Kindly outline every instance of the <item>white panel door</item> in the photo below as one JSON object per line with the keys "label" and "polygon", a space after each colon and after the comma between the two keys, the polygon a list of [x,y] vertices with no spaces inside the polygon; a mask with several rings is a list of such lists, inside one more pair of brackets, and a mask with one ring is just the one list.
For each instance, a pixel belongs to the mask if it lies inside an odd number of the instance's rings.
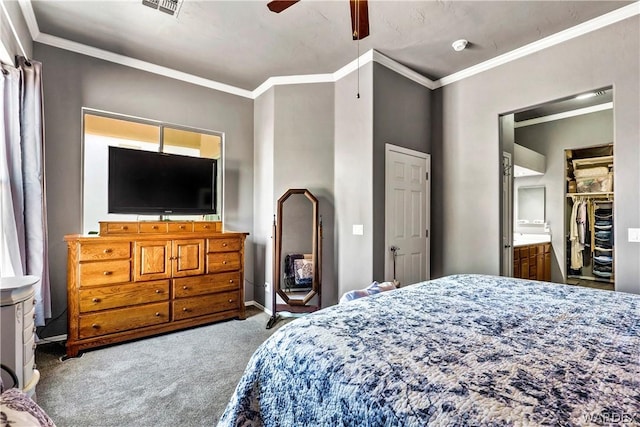
{"label": "white panel door", "polygon": [[429,279],[430,272],[429,263],[429,239],[428,235],[429,221],[430,188],[429,184],[430,164],[430,158],[428,154],[386,144],[386,169],[385,190],[386,194],[385,221],[386,234],[385,257],[385,280],[397,279],[402,285],[412,284]]}

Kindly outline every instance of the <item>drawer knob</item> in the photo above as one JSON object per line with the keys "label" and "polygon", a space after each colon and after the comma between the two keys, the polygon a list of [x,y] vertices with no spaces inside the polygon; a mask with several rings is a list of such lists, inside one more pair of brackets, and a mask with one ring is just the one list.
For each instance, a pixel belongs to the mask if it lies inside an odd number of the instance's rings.
{"label": "drawer knob", "polygon": [[229,283],[234,283],[234,281],[235,280],[231,279],[230,278]]}
{"label": "drawer knob", "polygon": [[155,292],[156,294],[160,294],[162,291],[160,289],[156,289]]}
{"label": "drawer knob", "polygon": [[181,229],[185,229],[185,226],[184,225],[180,225],[179,228]]}
{"label": "drawer knob", "polygon": [[112,249],[108,248],[106,249],[105,250],[104,248],[103,253],[108,254],[112,253]]}
{"label": "drawer knob", "polygon": [[204,227],[204,229],[208,229],[211,227],[208,225],[204,225],[203,229]]}
{"label": "drawer knob", "polygon": [[183,285],[183,290],[187,290],[188,288],[189,287],[185,285],[184,287]]}
{"label": "drawer knob", "polygon": [[98,298],[94,298],[91,300],[95,303],[101,302],[100,301],[100,299]]}
{"label": "drawer knob", "polygon": [[110,271],[105,271],[102,273],[106,276],[108,276],[112,274],[112,272]]}
{"label": "drawer knob", "polygon": [[97,329],[99,329],[100,326],[98,324],[94,323],[93,325],[92,323],[92,328]]}
{"label": "drawer knob", "polygon": [[225,243],[222,244],[223,247],[226,247],[227,245],[226,241]]}
{"label": "drawer knob", "polygon": [[233,303],[234,302],[233,299],[229,299],[228,301],[229,303]]}
{"label": "drawer knob", "polygon": [[159,317],[160,315],[159,311],[158,313],[157,311],[155,314],[156,317]]}
{"label": "drawer knob", "polygon": [[158,229],[158,226],[154,225],[152,227],[153,231],[154,230]]}
{"label": "drawer knob", "polygon": [[182,311],[185,312],[189,311],[188,310],[188,309],[189,308],[183,307]]}
{"label": "drawer knob", "polygon": [[227,261],[225,260],[221,263],[226,265],[227,263]]}
{"label": "drawer knob", "polygon": [[121,226],[122,231],[123,230],[127,230],[128,228],[128,226],[124,225],[125,226]]}
{"label": "drawer knob", "polygon": [[32,345],[32,350],[35,350],[37,346],[37,344],[35,343],[33,344]]}

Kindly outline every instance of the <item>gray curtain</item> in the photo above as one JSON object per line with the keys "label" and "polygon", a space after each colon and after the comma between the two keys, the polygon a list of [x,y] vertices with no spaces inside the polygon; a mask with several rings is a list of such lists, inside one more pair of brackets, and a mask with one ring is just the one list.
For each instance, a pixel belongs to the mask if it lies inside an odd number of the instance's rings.
{"label": "gray curtain", "polygon": [[44,132],[42,90],[42,64],[19,57],[17,68],[3,65],[2,80],[0,84],[2,112],[0,116],[0,134],[3,140],[0,155],[0,173],[2,188],[0,207],[2,234],[0,276],[12,276],[33,275],[41,278],[36,287],[36,325],[40,326],[44,325],[44,318],[51,318],[51,307],[48,260],[44,171]]}

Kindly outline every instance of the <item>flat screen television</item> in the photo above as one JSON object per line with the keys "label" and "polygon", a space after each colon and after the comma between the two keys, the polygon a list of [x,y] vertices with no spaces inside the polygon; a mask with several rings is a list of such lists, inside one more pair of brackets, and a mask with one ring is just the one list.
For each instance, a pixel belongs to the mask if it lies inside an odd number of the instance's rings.
{"label": "flat screen television", "polygon": [[217,196],[216,191],[217,161],[212,159],[154,152],[110,146],[108,158],[108,212],[126,214],[202,214],[217,214],[216,203]]}

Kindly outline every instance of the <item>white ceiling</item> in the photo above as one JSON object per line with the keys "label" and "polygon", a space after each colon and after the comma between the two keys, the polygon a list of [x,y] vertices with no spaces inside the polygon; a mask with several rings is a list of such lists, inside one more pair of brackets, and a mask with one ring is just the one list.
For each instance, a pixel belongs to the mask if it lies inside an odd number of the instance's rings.
{"label": "white ceiling", "polygon": [[[88,0],[80,1],[58,0],[31,0],[39,32],[244,89],[253,90],[270,77],[281,76],[333,73],[371,48],[431,79],[436,80],[585,22],[634,2],[624,1],[395,1],[369,0],[370,36],[359,42],[352,41],[348,0],[323,1],[303,0],[278,15],[267,10],[267,1],[184,1],[176,18],[143,5],[141,0]],[[469,48],[455,53],[450,43],[461,38],[469,39]]]}

